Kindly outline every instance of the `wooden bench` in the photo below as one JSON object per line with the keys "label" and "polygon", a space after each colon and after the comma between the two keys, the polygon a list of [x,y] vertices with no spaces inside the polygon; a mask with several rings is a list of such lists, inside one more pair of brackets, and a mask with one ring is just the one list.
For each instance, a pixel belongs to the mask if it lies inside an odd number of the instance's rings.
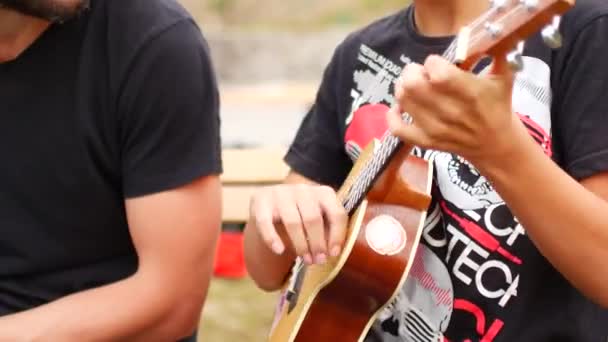
{"label": "wooden bench", "polygon": [[226,149],[223,152],[223,158],[224,172],[222,176],[223,196],[223,224],[243,224],[248,220],[250,199],[256,189],[262,186],[281,183],[283,181],[289,170],[288,166],[283,162],[283,159],[286,149],[281,147],[274,148],[260,148]]}

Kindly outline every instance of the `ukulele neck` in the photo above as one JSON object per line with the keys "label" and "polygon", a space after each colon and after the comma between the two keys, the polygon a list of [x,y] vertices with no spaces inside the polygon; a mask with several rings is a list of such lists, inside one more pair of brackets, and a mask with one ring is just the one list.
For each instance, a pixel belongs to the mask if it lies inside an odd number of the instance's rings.
{"label": "ukulele neck", "polygon": [[[361,168],[348,192],[341,199],[347,213],[351,215],[358,206],[369,191],[376,180],[385,169],[397,152],[405,149],[408,155],[413,150],[414,146],[410,144],[403,143],[400,139],[392,135],[387,131],[384,136],[378,147],[362,161],[364,166]],[[443,54],[443,58],[455,64],[457,58],[457,38],[455,38]],[[409,122],[409,115],[405,114],[404,121]]]}

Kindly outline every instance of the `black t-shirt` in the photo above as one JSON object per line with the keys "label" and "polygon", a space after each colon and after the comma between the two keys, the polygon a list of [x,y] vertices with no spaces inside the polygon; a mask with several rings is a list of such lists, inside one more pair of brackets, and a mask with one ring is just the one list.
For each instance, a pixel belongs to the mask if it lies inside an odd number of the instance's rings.
{"label": "black t-shirt", "polygon": [[[370,341],[396,342],[449,341],[564,341],[593,342],[606,341],[608,334],[608,313],[589,301],[557,272],[532,244],[525,231],[487,180],[469,163],[459,156],[438,151],[416,149],[414,153],[434,162],[435,167],[433,196],[422,238],[410,275],[395,301],[381,312],[368,337]],[[297,172],[321,183],[337,186],[341,184],[361,150],[374,139],[379,139],[386,130],[385,113],[393,103],[393,83],[406,63],[415,62],[422,63],[429,54],[442,54],[453,37],[429,38],[417,33],[410,7],[350,35],[340,44],[327,68],[314,105],[306,117],[286,157],[287,163]],[[563,47],[554,51],[545,46],[539,34],[527,39],[524,50],[524,70],[517,75],[513,96],[513,107],[542,149],[574,178],[580,179],[608,169],[608,64],[604,61],[608,50],[608,3],[603,0],[578,0],[576,7],[562,19]]]}
{"label": "black t-shirt", "polygon": [[137,258],[129,233],[123,200],[178,187],[202,176],[221,172],[219,129],[219,97],[206,43],[200,31],[186,11],[173,0],[93,0],[91,9],[78,19],[52,26],[15,61],[0,64],[0,210],[0,315],[31,308],[75,292],[123,279],[136,271]]}

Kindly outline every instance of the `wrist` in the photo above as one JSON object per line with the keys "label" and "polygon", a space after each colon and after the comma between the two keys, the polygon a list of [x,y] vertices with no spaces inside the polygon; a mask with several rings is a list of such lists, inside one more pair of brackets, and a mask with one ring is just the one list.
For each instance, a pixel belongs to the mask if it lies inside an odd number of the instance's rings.
{"label": "wrist", "polygon": [[503,128],[501,133],[494,136],[494,139],[486,142],[487,151],[473,156],[467,159],[483,173],[491,174],[496,170],[510,171],[516,166],[520,165],[525,158],[527,152],[534,148],[538,147],[517,115],[512,115],[511,123],[506,127]]}

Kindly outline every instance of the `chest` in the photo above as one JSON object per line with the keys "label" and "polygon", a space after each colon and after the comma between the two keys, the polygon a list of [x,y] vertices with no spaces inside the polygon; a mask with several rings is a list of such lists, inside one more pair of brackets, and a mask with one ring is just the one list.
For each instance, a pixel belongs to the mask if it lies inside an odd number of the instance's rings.
{"label": "chest", "polygon": [[[384,114],[394,105],[394,87],[405,66],[411,63],[423,63],[428,54],[442,54],[442,48],[412,50],[405,47],[388,49],[365,44],[361,44],[358,51],[353,56],[353,65],[349,72],[344,74],[342,99],[339,111],[345,150],[351,159],[357,159],[359,154],[372,140],[381,138],[388,128]],[[524,55],[524,69],[517,74],[514,82],[512,100],[513,111],[519,116],[528,129],[531,135],[542,147],[547,155],[553,156],[551,136],[552,130],[552,107],[553,97],[550,55],[532,39]],[[488,66],[487,62],[479,64],[477,72]]]}
{"label": "chest", "polygon": [[78,31],[68,29],[47,32],[21,57],[13,63],[0,66],[0,157],[3,162],[0,168],[0,184],[5,191],[20,193],[72,194],[76,198],[83,188],[96,189],[119,181],[119,158],[115,120],[109,113],[107,105],[103,105],[103,78],[91,74],[86,66],[93,61],[83,56],[83,50],[78,37]]}

